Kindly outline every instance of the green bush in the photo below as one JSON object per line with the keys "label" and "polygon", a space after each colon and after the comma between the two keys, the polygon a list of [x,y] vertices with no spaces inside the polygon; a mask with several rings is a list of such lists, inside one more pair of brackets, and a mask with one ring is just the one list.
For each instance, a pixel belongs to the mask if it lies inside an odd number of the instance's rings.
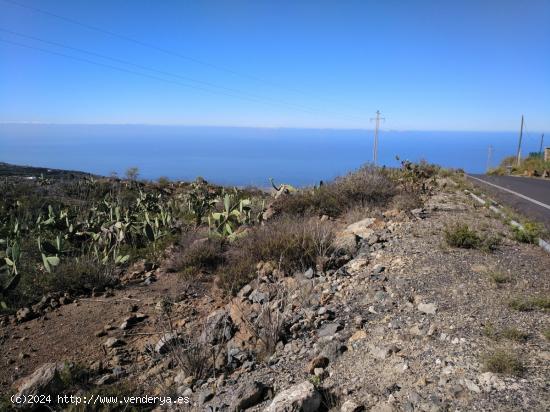
{"label": "green bush", "polygon": [[470,229],[467,224],[456,224],[456,225],[449,227],[445,229],[445,238],[447,242],[450,246],[461,248],[478,248],[482,245],[482,240],[480,236],[475,231]]}
{"label": "green bush", "polygon": [[512,174],[526,174],[530,176],[539,176],[546,170],[550,170],[550,161],[545,162],[543,157],[537,152],[535,153],[530,153],[526,158],[522,160],[519,166],[517,164],[517,160],[516,156],[509,156],[503,159],[498,167],[490,170],[489,174],[500,175],[506,175],[510,170]]}
{"label": "green bush", "polygon": [[497,349],[490,353],[487,353],[483,358],[483,362],[485,371],[496,373],[512,375],[521,375],[525,369],[520,358],[515,354],[509,351],[501,349]]}
{"label": "green bush", "polygon": [[474,230],[470,229],[468,225],[459,223],[452,226],[447,227],[444,233],[447,244],[453,247],[468,249],[481,249],[487,251],[492,251],[496,249],[500,243],[500,238],[493,236],[483,236],[479,234]]}
{"label": "green bush", "polygon": [[523,225],[523,229],[516,226],[512,227],[513,235],[514,239],[518,241],[523,243],[536,244],[543,231],[540,225],[530,222],[528,222]]}

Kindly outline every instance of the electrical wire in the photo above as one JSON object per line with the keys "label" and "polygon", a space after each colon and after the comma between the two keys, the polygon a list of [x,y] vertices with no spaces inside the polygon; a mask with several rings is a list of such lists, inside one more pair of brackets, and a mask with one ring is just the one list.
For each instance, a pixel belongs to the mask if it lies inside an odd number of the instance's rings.
{"label": "electrical wire", "polygon": [[[283,106],[290,108],[281,103],[267,102],[249,97],[243,96],[217,91],[194,85],[187,84],[182,82],[168,79],[157,76],[103,63],[94,61],[86,58],[79,57],[57,52],[34,46],[0,38],[0,42],[2,42],[16,46],[38,51],[49,54],[95,65],[109,69],[131,74],[163,82],[203,91],[215,94],[220,94],[226,96],[263,104]],[[312,114],[316,114],[315,112],[304,109],[300,109],[303,111]],[[299,109],[295,107],[289,107],[293,109]]]}
{"label": "electrical wire", "polygon": [[283,105],[300,110],[304,110],[315,114],[316,109],[309,107],[295,104],[284,101],[268,98],[261,96],[244,92],[234,89],[204,81],[194,79],[190,77],[181,75],[139,64],[126,60],[109,56],[99,53],[90,51],[80,48],[32,36],[0,27],[0,31],[28,39],[64,48],[108,60],[118,63],[128,65],[143,70],[154,72],[162,75],[169,76],[204,85],[208,87],[221,89],[230,92],[233,97],[242,96],[258,100],[264,100],[270,103]]}
{"label": "electrical wire", "polygon": [[[244,73],[221,65],[208,62],[147,42],[122,34],[80,21],[76,19],[64,16],[36,7],[25,4],[12,0],[0,0],[4,2],[58,19],[72,24],[80,26],[93,31],[107,35],[148,48],[152,49],[165,54],[170,55],[207,67],[243,78],[249,79],[259,83],[263,83],[276,88],[283,89],[309,97],[313,97],[311,95],[295,88],[282,85],[272,81],[248,73]],[[339,116],[352,117],[357,120],[358,119],[364,120],[363,118],[355,115],[339,114]]]}

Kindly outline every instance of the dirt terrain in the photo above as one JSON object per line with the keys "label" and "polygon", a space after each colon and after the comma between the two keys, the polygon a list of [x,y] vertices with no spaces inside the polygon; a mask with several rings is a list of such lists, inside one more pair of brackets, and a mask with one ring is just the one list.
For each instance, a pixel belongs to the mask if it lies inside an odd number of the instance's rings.
{"label": "dirt terrain", "polygon": [[[91,297],[62,300],[38,318],[22,322],[4,319],[0,328],[1,363],[0,391],[8,395],[18,391],[36,369],[49,362],[71,362],[87,369],[89,376],[81,391],[125,384],[143,394],[189,396],[191,404],[156,408],[176,410],[252,410],[433,411],[456,410],[542,411],[550,409],[550,322],[547,304],[520,305],[516,302],[537,300],[547,302],[550,296],[550,256],[535,245],[517,243],[507,225],[487,209],[478,206],[456,185],[448,181],[427,200],[423,209],[412,213],[390,210],[337,222],[341,229],[339,239],[349,241],[349,225],[362,221],[359,247],[335,270],[325,273],[299,273],[281,280],[274,267],[259,266],[258,278],[230,300],[207,278],[188,283],[170,269],[169,260],[157,270],[134,269],[123,287]],[[166,333],[177,334],[184,330],[193,330],[216,348],[216,373],[198,380],[177,364],[177,344],[161,345]],[[494,251],[454,248],[445,243],[444,231],[459,221],[483,234],[499,236],[501,241]],[[272,351],[264,357],[267,341],[255,327],[264,313],[281,313],[280,330]],[[279,319],[270,318],[273,326]]]}

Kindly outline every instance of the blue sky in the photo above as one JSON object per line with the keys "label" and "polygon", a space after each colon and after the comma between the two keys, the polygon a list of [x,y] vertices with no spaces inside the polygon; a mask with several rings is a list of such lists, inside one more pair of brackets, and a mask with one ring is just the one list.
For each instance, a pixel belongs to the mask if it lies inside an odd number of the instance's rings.
{"label": "blue sky", "polygon": [[[470,130],[489,131],[518,130],[521,113],[525,114],[527,127],[533,132],[550,130],[550,0],[512,1],[504,0],[470,1],[228,1],[190,1],[18,0],[14,1],[161,48],[168,53],[0,0],[0,67],[0,122],[91,123],[134,123],[278,127],[372,128],[369,119],[378,108],[387,118],[384,128],[400,130]],[[36,38],[97,54],[93,55],[40,41]],[[129,62],[134,66],[102,58],[99,54]],[[72,58],[46,53],[35,48],[68,55]]]}

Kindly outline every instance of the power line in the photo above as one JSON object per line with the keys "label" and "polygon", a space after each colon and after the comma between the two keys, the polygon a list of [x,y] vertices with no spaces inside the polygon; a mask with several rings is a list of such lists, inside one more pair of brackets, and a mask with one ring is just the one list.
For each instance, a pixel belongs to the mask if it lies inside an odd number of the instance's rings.
{"label": "power line", "polygon": [[80,48],[32,36],[0,27],[0,30],[17,36],[64,48],[104,59],[138,68],[144,70],[154,72],[162,75],[174,77],[204,85],[209,87],[222,89],[231,92],[233,97],[242,96],[259,100],[264,100],[270,103],[279,105],[279,104],[313,113],[315,113],[316,109],[309,107],[290,103],[285,101],[268,98],[261,96],[244,92],[234,89],[201,80],[197,80],[187,76],[184,76],[166,71],[135,63],[122,59],[109,56],[99,53],[90,51]]}
{"label": "power line", "polygon": [[20,47],[34,50],[49,54],[95,65],[106,68],[147,78],[198,90],[204,91],[209,93],[218,94],[249,101],[256,103],[281,106],[286,108],[297,109],[312,114],[320,114],[310,110],[286,105],[286,104],[274,102],[267,102],[255,98],[237,95],[235,94],[212,90],[204,87],[188,84],[178,81],[168,79],[157,76],[128,69],[104,63],[98,62],[85,58],[70,55],[49,50],[39,47],[29,45],[0,38],[0,42],[2,42]]}
{"label": "power line", "polygon": [[201,87],[163,78],[156,76],[131,70],[124,68],[90,60],[85,58],[74,56],[45,49],[4,39],[0,39],[0,41],[6,43],[21,47],[39,51],[50,54],[99,66],[110,69],[132,74],[163,82],[204,91],[217,94],[224,94],[224,95],[252,101],[262,103],[264,102],[244,97],[226,93],[212,91],[212,90]]}
{"label": "power line", "polygon": [[[66,22],[86,28],[90,30],[114,37],[148,48],[152,49],[165,54],[170,55],[201,65],[240,77],[249,79],[259,83],[263,83],[281,89],[283,89],[306,96],[310,96],[309,94],[294,88],[285,86],[269,80],[247,73],[240,72],[230,68],[199,59],[147,42],[122,34],[111,31],[97,26],[82,22],[76,19],[64,16],[36,7],[28,5],[11,0],[0,0],[4,2],[58,19]],[[352,117],[359,118],[357,115]]]}

